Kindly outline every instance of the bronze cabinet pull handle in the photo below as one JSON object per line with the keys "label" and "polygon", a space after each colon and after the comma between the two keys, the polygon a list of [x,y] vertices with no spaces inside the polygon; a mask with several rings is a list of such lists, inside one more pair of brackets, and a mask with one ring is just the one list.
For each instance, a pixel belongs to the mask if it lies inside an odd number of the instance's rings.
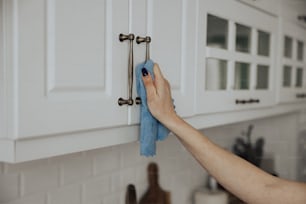
{"label": "bronze cabinet pull handle", "polygon": [[142,104],[141,103],[141,98],[140,97],[136,97],[135,99],[135,103],[138,105]]}
{"label": "bronze cabinet pull handle", "polygon": [[135,37],[133,33],[125,35],[126,34],[120,34],[119,37],[120,42],[122,42],[128,40],[129,40],[129,51],[128,68],[128,87],[129,85],[128,99],[119,98],[118,101],[118,103],[120,106],[125,105],[133,105],[134,102],[132,97],[133,87],[133,74],[134,76],[133,69],[134,64],[133,59],[133,41]]}
{"label": "bronze cabinet pull handle", "polygon": [[[148,61],[150,58],[150,47],[151,37],[149,36],[142,37],[138,36],[136,38],[136,42],[137,44],[146,43],[146,54],[145,61]],[[142,104],[141,103],[141,99],[140,97],[136,97],[135,102],[138,105]]]}
{"label": "bronze cabinet pull handle", "polygon": [[136,38],[136,42],[137,44],[144,43],[145,41],[146,45],[146,56],[145,61],[149,60],[150,58],[150,49],[151,37],[149,36],[143,37],[137,36]]}

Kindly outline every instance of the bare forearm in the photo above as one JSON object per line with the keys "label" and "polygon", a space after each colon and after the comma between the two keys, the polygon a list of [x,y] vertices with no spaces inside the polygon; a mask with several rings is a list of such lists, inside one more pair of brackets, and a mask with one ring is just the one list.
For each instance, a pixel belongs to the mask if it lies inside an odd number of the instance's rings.
{"label": "bare forearm", "polygon": [[147,98],[147,102],[152,115],[169,128],[172,132],[176,134],[181,141],[207,171],[213,176],[226,188],[240,198],[248,203],[275,203],[306,204],[306,188],[305,184],[296,183],[276,178],[264,172],[240,158],[221,148],[214,144],[199,132],[177,116],[174,110],[171,96],[170,85],[163,76],[158,65],[154,64],[154,71],[155,77],[154,81],[146,69],[142,68],[143,81],[146,88]]}
{"label": "bare forearm", "polygon": [[210,140],[180,118],[176,116],[164,121],[164,123],[172,132],[176,134],[185,147],[189,150],[204,168],[221,183],[224,187],[243,200],[248,203],[306,203],[305,199],[306,189],[305,185],[287,181],[274,177],[264,172],[251,164],[214,144]]}

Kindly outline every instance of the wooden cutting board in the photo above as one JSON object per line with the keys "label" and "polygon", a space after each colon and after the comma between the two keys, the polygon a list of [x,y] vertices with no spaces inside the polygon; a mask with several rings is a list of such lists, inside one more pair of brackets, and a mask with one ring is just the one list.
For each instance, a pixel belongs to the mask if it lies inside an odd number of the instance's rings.
{"label": "wooden cutting board", "polygon": [[137,198],[135,186],[133,184],[129,184],[127,187],[126,195],[125,200],[125,204],[137,204]]}
{"label": "wooden cutting board", "polygon": [[158,180],[159,175],[158,174],[158,167],[156,163],[150,163],[148,166],[148,178],[149,186],[147,190],[144,194],[140,200],[139,204],[171,204],[171,196],[170,192],[163,190],[160,186]]}

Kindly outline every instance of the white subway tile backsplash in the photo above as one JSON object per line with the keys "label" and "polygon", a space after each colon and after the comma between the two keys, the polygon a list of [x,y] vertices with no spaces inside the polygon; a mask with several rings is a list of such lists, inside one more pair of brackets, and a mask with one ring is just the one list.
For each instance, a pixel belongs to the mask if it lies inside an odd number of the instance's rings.
{"label": "white subway tile backsplash", "polygon": [[0,162],[0,174],[3,174],[4,172],[4,163]]}
{"label": "white subway tile backsplash", "polygon": [[[171,176],[171,187],[170,189],[176,189],[173,191],[171,191],[171,197],[172,203],[191,203],[190,196],[192,188],[190,181],[190,172],[186,171],[178,173],[177,173]],[[167,190],[169,190],[168,189],[164,189]]]}
{"label": "white subway tile backsplash", "polygon": [[11,164],[7,163],[4,164],[4,172],[14,173],[18,173],[22,171],[29,170],[33,170],[31,169],[38,168],[44,166],[48,164],[48,159],[39,159],[41,160],[36,160],[27,162],[23,162],[15,164]]}
{"label": "white subway tile backsplash", "polygon": [[147,190],[148,188],[148,184],[147,183],[145,184],[137,184],[136,188],[137,194],[137,200],[140,200],[141,198]]}
{"label": "white subway tile backsplash", "polygon": [[302,129],[306,129],[306,110],[302,111],[299,115],[299,119],[298,117],[299,122],[299,126],[303,127],[302,128]]}
{"label": "white subway tile backsplash", "polygon": [[51,166],[47,165],[45,166],[32,169],[28,169],[22,172],[21,176],[23,185],[22,186],[22,193],[23,195],[27,195],[32,193],[43,192],[47,192],[48,190],[55,189],[59,186],[58,181],[58,167],[56,166]]}
{"label": "white subway tile backsplash", "polygon": [[118,150],[114,147],[110,148],[109,148],[98,150],[96,150],[90,153],[90,155],[93,155],[94,163],[94,171],[95,175],[108,174],[119,169],[120,169],[120,151]]}
{"label": "white subway tile backsplash", "polygon": [[115,194],[110,194],[104,197],[103,200],[102,204],[119,204],[120,202],[120,196],[119,198],[118,194],[114,193]]}
{"label": "white subway tile backsplash", "polygon": [[13,173],[15,174],[6,174],[0,175],[0,203],[4,203],[15,199],[19,197],[20,181],[20,176],[21,175]]}
{"label": "white subway tile backsplash", "polygon": [[287,160],[287,167],[289,167],[288,170],[289,175],[289,179],[292,178],[296,178],[296,176],[298,169],[297,170],[298,166],[297,165],[299,161],[298,158],[299,157],[294,156],[293,157],[289,157],[285,160]]}
{"label": "white subway tile backsplash", "polygon": [[46,198],[45,194],[40,194],[38,195],[33,195],[24,197],[20,199],[14,200],[4,204],[46,204]]}
{"label": "white subway tile backsplash", "polygon": [[179,141],[174,135],[170,134],[165,140],[164,142],[158,142],[158,149],[159,147],[161,151],[161,155],[160,152],[156,152],[158,153],[158,156],[163,157],[165,156],[170,157],[176,157],[182,153],[185,153],[184,147],[183,146]]}
{"label": "white subway tile backsplash", "polygon": [[146,184],[148,180],[147,171],[147,163],[143,163],[145,164],[141,164],[136,167],[135,168],[136,178],[136,182],[138,185],[142,185]]}
{"label": "white subway tile backsplash", "polygon": [[111,191],[112,193],[117,192],[118,192],[122,189],[120,189],[121,172],[119,171],[115,171],[117,172],[113,172],[110,176],[111,182]]}
{"label": "white subway tile backsplash", "polygon": [[117,193],[119,194],[117,195],[119,198],[119,204],[125,204],[125,198],[126,194],[125,190],[123,190]]}
{"label": "white subway tile backsplash", "polygon": [[128,184],[135,184],[136,182],[136,171],[134,167],[131,167],[124,169],[120,171],[120,189],[125,189]]}
{"label": "white subway tile backsplash", "polygon": [[101,203],[103,199],[103,197],[109,194],[111,185],[110,182],[110,177],[106,176],[101,176],[103,177],[96,177],[87,181],[83,184],[83,189],[84,191],[83,196],[84,194],[83,200],[86,204],[89,202],[98,201]]}
{"label": "white subway tile backsplash", "polygon": [[[165,141],[157,142],[157,156],[148,158],[139,156],[139,143],[137,142],[62,156],[17,164],[8,164],[0,163],[0,204],[120,204],[124,204],[126,188],[129,183],[135,184],[138,200],[148,188],[147,173],[147,166],[151,161],[159,164],[159,180],[162,188],[171,192],[173,204],[192,204],[192,194],[196,188],[205,185],[207,173],[187,151],[174,135],[170,135]],[[269,153],[269,157],[274,158],[275,170],[281,177],[292,179],[296,178],[296,165],[299,158],[296,151],[298,128],[298,114],[289,114],[283,116],[251,121],[203,130],[204,134],[210,138],[216,143],[230,150],[236,137],[241,137],[241,132],[246,131],[249,124],[254,124],[254,130],[252,136],[253,141],[263,136],[266,142],[263,149]]]}
{"label": "white subway tile backsplash", "polygon": [[120,168],[126,168],[132,166],[134,166],[140,163],[148,161],[147,160],[147,158],[145,157],[140,156],[140,147],[138,142],[135,142],[124,145],[120,145],[119,152],[120,150]]}
{"label": "white subway tile backsplash", "polygon": [[65,185],[73,183],[82,181],[84,178],[84,180],[92,175],[92,162],[93,162],[92,158],[82,155],[78,157],[72,157],[65,161],[66,162],[61,162],[60,166],[61,170],[60,172],[62,173],[63,185]]}
{"label": "white subway tile backsplash", "polygon": [[204,171],[204,170],[199,164],[199,166],[194,168],[190,168],[191,170],[190,181],[192,185],[192,189],[196,189],[200,187],[202,187],[206,185],[206,181],[207,175],[208,175],[206,171]]}
{"label": "white subway tile backsplash", "polygon": [[81,186],[79,185],[68,185],[70,186],[66,186],[62,187],[50,192],[49,195],[49,200],[48,204],[81,204]]}
{"label": "white subway tile backsplash", "polygon": [[93,199],[85,202],[87,203],[85,204],[104,204],[102,203],[104,202],[99,199]]}

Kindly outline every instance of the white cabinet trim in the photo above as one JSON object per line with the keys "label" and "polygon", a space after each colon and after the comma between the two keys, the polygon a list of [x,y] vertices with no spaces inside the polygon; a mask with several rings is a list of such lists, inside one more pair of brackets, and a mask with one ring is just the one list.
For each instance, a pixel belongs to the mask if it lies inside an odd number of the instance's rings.
{"label": "white cabinet trim", "polygon": [[4,31],[0,33],[0,46],[3,53],[1,54],[3,58],[2,64],[0,66],[1,77],[2,77],[0,86],[1,102],[3,105],[0,109],[2,125],[1,123],[1,127],[2,131],[0,137],[5,138],[9,136],[12,138],[17,138],[18,132],[18,66],[18,4],[18,0],[3,0],[1,3],[2,16],[1,17],[1,29]]}
{"label": "white cabinet trim", "polygon": [[[138,141],[139,129],[139,125],[130,125],[121,127],[88,131],[67,133],[62,135],[51,135],[47,137],[37,137],[25,139],[15,140],[0,139],[0,161],[15,163],[60,155],[99,148]],[[298,112],[302,110],[306,110],[306,104],[286,104],[271,107],[258,109],[211,114],[193,116],[189,118],[185,118],[185,120],[197,129],[202,129],[251,120],[275,116],[294,112]]]}

